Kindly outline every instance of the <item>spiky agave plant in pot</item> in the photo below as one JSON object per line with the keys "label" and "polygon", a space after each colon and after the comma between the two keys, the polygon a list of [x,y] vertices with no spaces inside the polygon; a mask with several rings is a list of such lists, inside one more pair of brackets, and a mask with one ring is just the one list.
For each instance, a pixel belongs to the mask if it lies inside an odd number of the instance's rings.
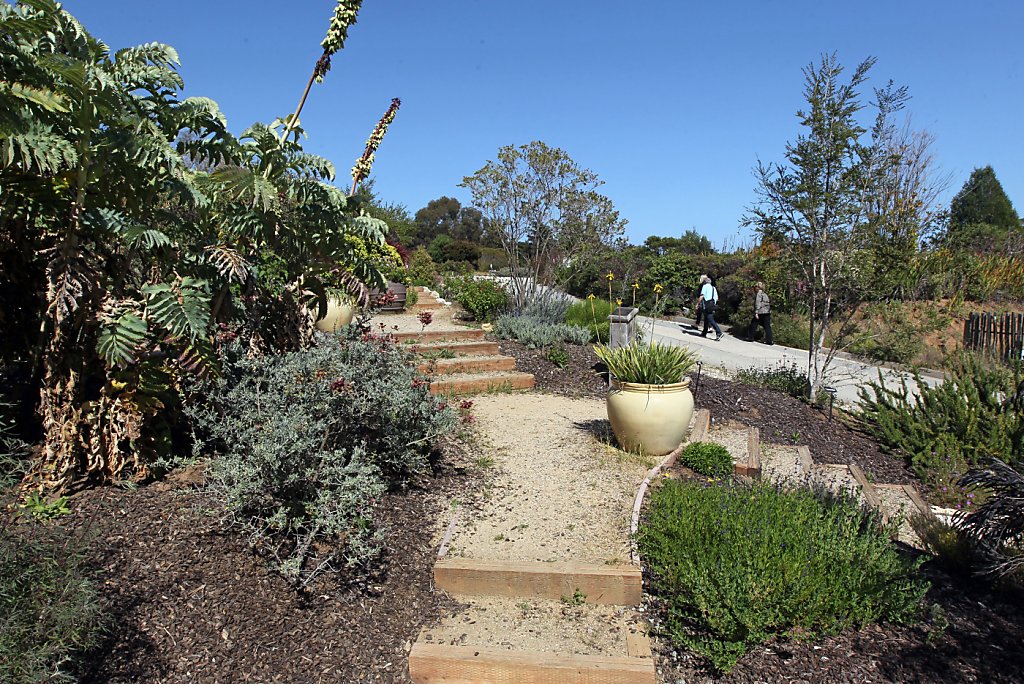
{"label": "spiky agave plant in pot", "polygon": [[[611,380],[606,402],[608,416],[615,436],[621,448],[631,452],[641,452],[656,456],[670,453],[680,445],[687,435],[694,410],[694,401],[687,374],[696,364],[699,356],[689,348],[654,342],[653,329],[650,341],[634,340],[629,344],[614,349],[600,344],[594,347],[596,354],[608,367]],[[657,285],[654,292],[659,293]]]}

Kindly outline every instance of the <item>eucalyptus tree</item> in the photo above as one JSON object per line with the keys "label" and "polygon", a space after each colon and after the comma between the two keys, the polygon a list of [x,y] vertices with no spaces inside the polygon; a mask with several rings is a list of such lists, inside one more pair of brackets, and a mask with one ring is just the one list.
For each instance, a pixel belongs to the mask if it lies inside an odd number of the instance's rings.
{"label": "eucalyptus tree", "polygon": [[594,172],[581,167],[563,150],[535,141],[525,145],[501,147],[495,160],[491,161],[460,184],[471,191],[474,205],[480,209],[506,254],[511,272],[510,287],[514,305],[521,308],[537,294],[537,286],[557,285],[556,278],[570,278],[595,246],[610,244],[623,233],[626,221],[620,218],[610,199],[597,191],[603,183]]}

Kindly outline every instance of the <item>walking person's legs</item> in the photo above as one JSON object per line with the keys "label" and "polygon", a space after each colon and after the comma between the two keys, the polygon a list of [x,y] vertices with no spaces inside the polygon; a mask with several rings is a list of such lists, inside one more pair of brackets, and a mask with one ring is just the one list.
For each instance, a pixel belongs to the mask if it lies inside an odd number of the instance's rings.
{"label": "walking person's legs", "polygon": [[762,314],[760,317],[761,324],[765,331],[765,343],[768,345],[773,345],[773,334],[771,324],[770,314]]}
{"label": "walking person's legs", "polygon": [[716,341],[722,338],[723,334],[720,327],[715,320],[713,312],[705,312],[705,322],[703,336],[706,336],[709,324],[713,328],[716,334]]}

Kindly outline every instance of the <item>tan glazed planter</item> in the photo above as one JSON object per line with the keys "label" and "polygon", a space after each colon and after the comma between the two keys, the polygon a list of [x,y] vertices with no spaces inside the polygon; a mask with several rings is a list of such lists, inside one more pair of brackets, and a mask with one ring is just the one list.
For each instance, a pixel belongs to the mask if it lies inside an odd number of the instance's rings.
{"label": "tan glazed planter", "polygon": [[354,307],[347,303],[335,298],[329,298],[327,304],[327,311],[324,317],[315,323],[316,329],[325,332],[331,333],[335,332],[340,328],[350,324],[353,319],[355,311]]}
{"label": "tan glazed planter", "polygon": [[612,429],[622,449],[631,452],[639,451],[655,456],[668,454],[681,444],[688,432],[694,409],[694,398],[689,388],[690,382],[687,377],[683,382],[665,385],[652,385],[620,382],[613,380],[607,399],[607,410]]}

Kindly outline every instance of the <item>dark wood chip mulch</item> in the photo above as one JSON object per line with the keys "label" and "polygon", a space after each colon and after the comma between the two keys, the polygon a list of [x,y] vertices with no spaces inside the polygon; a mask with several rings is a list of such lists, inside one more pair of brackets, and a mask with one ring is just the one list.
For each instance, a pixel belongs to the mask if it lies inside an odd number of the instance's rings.
{"label": "dark wood chip mulch", "polygon": [[409,682],[407,654],[421,627],[451,612],[453,604],[447,596],[433,591],[431,574],[437,548],[431,545],[431,523],[444,516],[450,497],[471,484],[469,475],[451,469],[401,493],[387,494],[380,503],[378,520],[386,530],[385,562],[380,573],[357,583],[342,584],[334,577],[316,581],[306,593],[298,594],[251,553],[240,533],[225,529],[215,511],[216,503],[200,490],[151,485],[134,491],[107,487],[81,492],[72,499],[73,517],[63,523],[87,538],[87,562],[93,569],[109,618],[105,639],[88,658],[82,682],[288,682]]}

